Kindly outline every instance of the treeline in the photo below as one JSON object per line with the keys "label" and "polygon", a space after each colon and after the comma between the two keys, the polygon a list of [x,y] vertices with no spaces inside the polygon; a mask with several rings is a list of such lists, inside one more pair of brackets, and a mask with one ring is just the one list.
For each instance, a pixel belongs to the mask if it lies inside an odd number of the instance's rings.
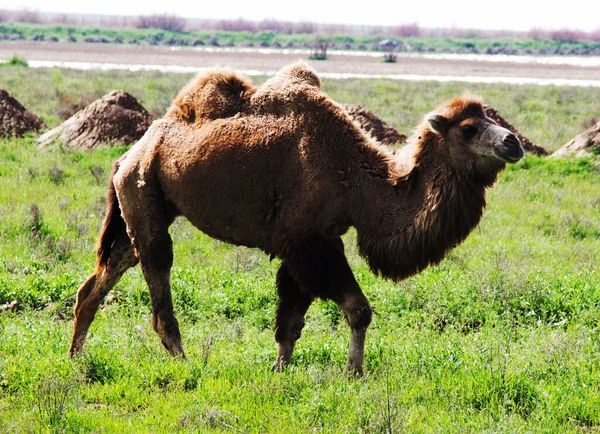
{"label": "treeline", "polygon": [[443,38],[402,37],[383,35],[363,35],[304,33],[278,33],[271,31],[252,32],[248,31],[231,31],[217,30],[177,31],[152,28],[124,28],[92,27],[68,25],[0,22],[0,44],[4,41],[30,41],[46,43],[125,44],[145,45],[184,46],[197,47],[201,46],[216,47],[314,49],[317,41],[325,41],[329,50],[386,51],[384,47],[392,46],[394,52],[427,53],[487,54],[498,55],[577,55],[600,56],[600,41],[572,41],[544,39],[539,40],[507,38],[498,39],[480,38]]}
{"label": "treeline", "polygon": [[402,38],[447,38],[470,39],[493,39],[506,38],[559,41],[567,42],[586,41],[600,41],[600,29],[589,32],[569,29],[555,30],[547,30],[536,28],[523,32],[500,30],[485,30],[450,28],[422,28],[416,22],[394,26],[359,25],[339,24],[324,24],[309,22],[296,22],[267,19],[260,21],[253,21],[244,19],[226,20],[211,20],[189,19],[170,14],[162,14],[131,16],[102,16],[41,13],[30,9],[12,10],[0,9],[0,22],[14,22],[44,24],[54,24],[78,26],[98,26],[106,28],[123,28],[156,29],[177,32],[212,31],[261,33],[270,32],[277,34],[307,34],[350,35],[383,35]]}

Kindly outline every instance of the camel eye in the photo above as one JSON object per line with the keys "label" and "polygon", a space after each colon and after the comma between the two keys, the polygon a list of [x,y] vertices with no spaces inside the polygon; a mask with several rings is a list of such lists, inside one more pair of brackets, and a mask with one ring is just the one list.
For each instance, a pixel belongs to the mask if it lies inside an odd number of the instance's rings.
{"label": "camel eye", "polygon": [[466,139],[470,139],[474,137],[475,136],[477,132],[477,128],[475,126],[471,125],[465,125],[461,127],[461,131],[463,135]]}

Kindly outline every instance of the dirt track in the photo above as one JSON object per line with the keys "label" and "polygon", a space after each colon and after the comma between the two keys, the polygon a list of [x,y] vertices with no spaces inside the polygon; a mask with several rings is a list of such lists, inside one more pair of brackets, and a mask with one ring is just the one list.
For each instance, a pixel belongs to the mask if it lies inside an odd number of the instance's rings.
{"label": "dirt track", "polygon": [[[226,67],[243,70],[274,71],[291,62],[309,57],[306,53],[276,53],[266,54],[257,52],[201,51],[191,48],[174,49],[166,47],[95,45],[1,42],[0,47],[0,59],[8,59],[14,54],[30,60],[157,65],[175,65],[195,67]],[[332,54],[327,61],[309,61],[319,72],[332,73],[377,74],[399,74],[453,76],[512,77],[526,77],[548,79],[598,80],[600,76],[600,66],[544,65],[546,64],[483,61],[452,59],[434,59],[422,57],[401,57],[396,64],[385,64],[370,55],[338,55]]]}

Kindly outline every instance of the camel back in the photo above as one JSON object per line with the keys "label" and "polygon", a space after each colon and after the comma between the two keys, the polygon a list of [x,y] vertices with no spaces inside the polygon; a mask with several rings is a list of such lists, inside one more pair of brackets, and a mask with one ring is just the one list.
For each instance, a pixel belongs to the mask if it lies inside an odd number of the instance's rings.
{"label": "camel back", "polygon": [[257,89],[253,85],[248,79],[232,71],[214,71],[199,75],[190,82],[179,94],[174,100],[165,117],[170,120],[198,126],[207,121],[234,116],[239,113],[246,113],[250,111],[259,114],[270,113],[275,114],[284,112],[290,107],[301,106],[303,101],[310,95],[314,96],[315,92],[320,93],[320,80],[315,71],[302,61],[284,69]]}

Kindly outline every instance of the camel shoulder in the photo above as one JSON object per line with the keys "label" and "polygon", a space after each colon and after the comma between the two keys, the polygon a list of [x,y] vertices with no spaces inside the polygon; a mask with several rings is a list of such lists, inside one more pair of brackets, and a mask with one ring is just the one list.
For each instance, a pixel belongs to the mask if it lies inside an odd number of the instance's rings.
{"label": "camel shoulder", "polygon": [[174,100],[165,117],[171,120],[191,124],[200,124],[208,120],[230,117],[244,111],[249,102],[251,95],[255,92],[255,88],[247,78],[232,71],[212,71],[197,76],[186,86],[182,90]]}

